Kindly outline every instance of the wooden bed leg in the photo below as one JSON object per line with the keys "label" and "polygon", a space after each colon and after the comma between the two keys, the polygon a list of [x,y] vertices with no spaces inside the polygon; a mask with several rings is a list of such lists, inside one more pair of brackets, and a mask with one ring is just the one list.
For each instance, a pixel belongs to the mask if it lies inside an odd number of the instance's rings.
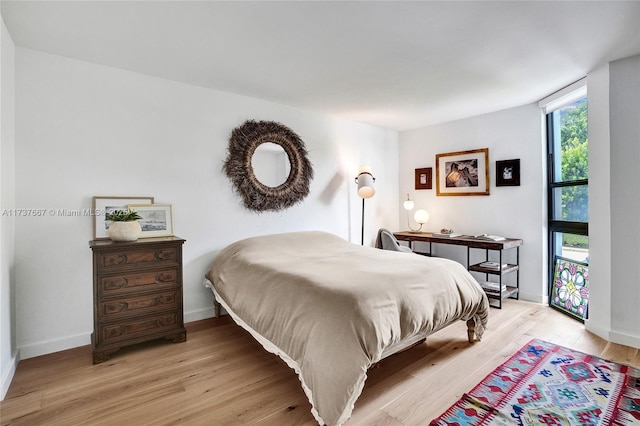
{"label": "wooden bed leg", "polygon": [[214,312],[214,316],[215,318],[219,318],[220,317],[221,309],[221,304],[218,302],[214,300],[213,302]]}
{"label": "wooden bed leg", "polygon": [[468,339],[469,343],[473,343],[474,342],[475,328],[475,322],[473,319],[469,319],[466,323],[468,328],[467,332],[468,334]]}

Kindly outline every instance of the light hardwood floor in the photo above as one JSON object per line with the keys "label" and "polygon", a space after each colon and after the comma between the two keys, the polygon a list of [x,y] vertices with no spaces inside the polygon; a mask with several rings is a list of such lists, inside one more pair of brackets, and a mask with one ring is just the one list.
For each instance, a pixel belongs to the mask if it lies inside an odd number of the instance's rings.
{"label": "light hardwood floor", "polygon": [[[246,333],[226,316],[187,324],[187,343],[153,342],[121,350],[105,363],[92,365],[91,350],[88,346],[21,361],[5,400],[0,403],[1,425],[222,425],[252,424],[271,425],[315,425],[309,404],[294,372],[277,357],[268,353]],[[527,302],[508,300],[501,310],[491,309],[489,326],[482,341],[472,345],[466,342],[466,326],[464,322],[449,327],[429,337],[425,343],[384,360],[370,370],[364,391],[356,403],[353,415],[346,425],[424,425],[441,413],[518,349],[535,337],[622,363],[640,367],[640,350],[609,343],[585,331],[583,325],[547,307]]]}

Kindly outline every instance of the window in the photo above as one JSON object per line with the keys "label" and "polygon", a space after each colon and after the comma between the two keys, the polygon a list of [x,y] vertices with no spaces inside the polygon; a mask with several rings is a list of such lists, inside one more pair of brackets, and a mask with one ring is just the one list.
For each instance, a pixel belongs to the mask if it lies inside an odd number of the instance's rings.
{"label": "window", "polygon": [[[588,205],[588,130],[586,88],[582,88],[581,97],[571,96],[571,100],[546,110],[548,153],[548,206],[550,295],[554,295],[555,275],[554,267],[559,259],[574,261],[588,268],[589,252],[588,223],[589,218]],[[589,294],[585,283],[585,288],[576,288],[575,291],[581,291],[583,295]],[[586,318],[586,311],[580,319]]]}

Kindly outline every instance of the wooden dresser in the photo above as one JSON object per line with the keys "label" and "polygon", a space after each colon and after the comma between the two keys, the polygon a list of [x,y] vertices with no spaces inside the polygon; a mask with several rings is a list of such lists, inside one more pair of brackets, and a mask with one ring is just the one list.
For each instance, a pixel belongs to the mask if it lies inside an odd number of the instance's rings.
{"label": "wooden dresser", "polygon": [[94,331],[92,335],[93,357],[94,364],[107,360],[111,354],[123,347],[158,338],[167,338],[177,343],[186,341],[186,332],[183,322],[182,275],[182,246],[185,240],[177,237],[142,238],[132,242],[116,242],[109,240],[98,240],[90,241],[93,257]]}

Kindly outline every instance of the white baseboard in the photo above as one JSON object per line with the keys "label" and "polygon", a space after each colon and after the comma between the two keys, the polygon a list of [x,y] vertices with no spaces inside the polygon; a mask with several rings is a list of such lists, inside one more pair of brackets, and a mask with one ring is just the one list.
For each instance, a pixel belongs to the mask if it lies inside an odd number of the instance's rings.
{"label": "white baseboard", "polygon": [[610,331],[608,328],[599,326],[591,320],[587,319],[586,321],[585,319],[585,328],[588,332],[592,333],[601,338],[605,340],[609,341],[610,337],[609,336]]}
{"label": "white baseboard", "polygon": [[[48,354],[77,347],[91,344],[91,332],[81,334],[53,340],[40,342],[19,347],[21,359],[25,359]],[[214,310],[212,305],[210,308],[201,309],[196,311],[192,311],[184,314],[184,322],[186,323],[200,320],[210,318],[214,316]]]}
{"label": "white baseboard", "polygon": [[15,373],[18,363],[20,360],[20,352],[16,351],[12,357],[10,362],[2,373],[0,385],[0,401],[3,401],[5,397]]}
{"label": "white baseboard", "polygon": [[600,327],[595,324],[591,321],[587,320],[585,323],[585,329],[590,332],[605,340],[610,342],[627,346],[634,348],[640,349],[640,336],[632,335],[611,330],[605,327]]}
{"label": "white baseboard", "polygon": [[53,340],[45,341],[19,347],[21,359],[26,359],[47,354],[91,344],[91,332],[85,333]]}
{"label": "white baseboard", "polygon": [[548,305],[549,299],[548,301],[548,296],[544,296],[536,293],[527,293],[520,291],[519,294],[519,299],[523,300],[537,303],[546,304]]}
{"label": "white baseboard", "polygon": [[611,331],[609,334],[611,342],[631,347],[635,348],[640,349],[640,336],[636,336],[628,334]]}
{"label": "white baseboard", "polygon": [[207,308],[194,311],[186,312],[184,314],[184,322],[187,323],[197,321],[214,317],[214,310],[213,305]]}

